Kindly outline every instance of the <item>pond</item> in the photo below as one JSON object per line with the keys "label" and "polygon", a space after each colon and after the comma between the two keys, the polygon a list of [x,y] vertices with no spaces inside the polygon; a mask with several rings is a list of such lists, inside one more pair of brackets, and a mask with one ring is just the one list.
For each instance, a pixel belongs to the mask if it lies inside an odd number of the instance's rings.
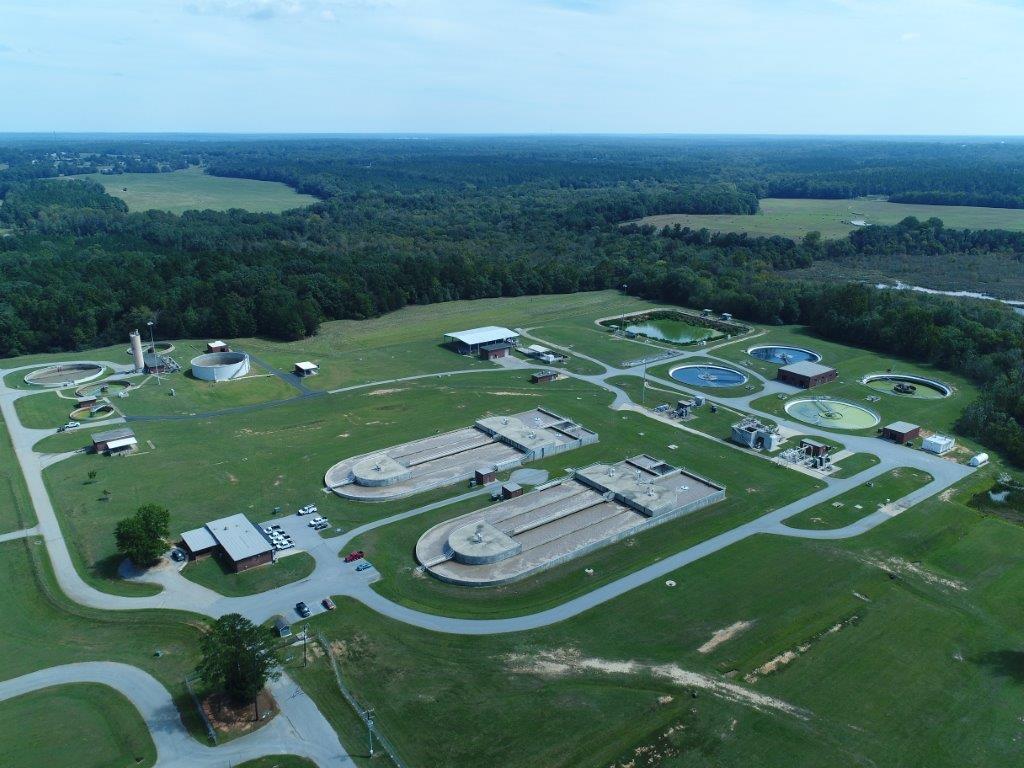
{"label": "pond", "polygon": [[624,330],[628,333],[645,336],[652,339],[679,344],[689,344],[700,341],[716,338],[723,335],[713,329],[699,326],[679,320],[669,319],[658,319],[624,325]]}

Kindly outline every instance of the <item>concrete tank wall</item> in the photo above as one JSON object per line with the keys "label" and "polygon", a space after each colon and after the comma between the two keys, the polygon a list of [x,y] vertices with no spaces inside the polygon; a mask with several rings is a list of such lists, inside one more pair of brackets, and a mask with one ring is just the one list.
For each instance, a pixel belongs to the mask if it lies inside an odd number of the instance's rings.
{"label": "concrete tank wall", "polygon": [[195,378],[208,381],[224,381],[244,376],[249,372],[250,366],[248,354],[237,352],[221,352],[199,355],[191,360],[192,373]]}

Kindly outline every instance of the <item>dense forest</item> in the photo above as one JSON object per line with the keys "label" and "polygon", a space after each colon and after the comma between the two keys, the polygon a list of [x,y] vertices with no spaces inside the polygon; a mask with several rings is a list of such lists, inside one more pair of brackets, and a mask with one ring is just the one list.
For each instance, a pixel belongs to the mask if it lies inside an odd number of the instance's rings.
{"label": "dense forest", "polygon": [[[1024,464],[1024,320],[996,302],[965,302],[850,285],[790,280],[782,273],[855,256],[981,254],[1019,263],[1024,252],[1024,233],[946,229],[938,219],[859,229],[843,240],[762,238],[681,228],[658,229],[623,223],[652,213],[755,213],[761,196],[931,195],[983,204],[1024,192],[1024,143],[749,139],[436,138],[249,140],[26,139],[0,147],[0,345],[0,357],[120,341],[126,330],[156,316],[163,336],[264,336],[287,340],[313,334],[324,319],[369,317],[414,303],[613,288],[664,301],[713,308],[764,323],[805,323],[821,335],[961,371],[984,386],[985,397],[966,413],[960,428]],[[195,211],[180,216],[154,211],[133,213],[94,182],[47,178],[78,173],[163,172],[200,162],[212,174],[280,181],[321,198],[319,204],[279,214]]]}

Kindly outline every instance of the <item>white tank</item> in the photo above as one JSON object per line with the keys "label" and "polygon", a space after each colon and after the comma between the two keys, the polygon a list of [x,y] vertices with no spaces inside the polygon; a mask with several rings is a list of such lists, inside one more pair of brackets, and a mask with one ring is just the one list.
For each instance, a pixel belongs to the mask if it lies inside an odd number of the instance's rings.
{"label": "white tank", "polygon": [[134,365],[137,371],[142,371],[145,366],[142,343],[140,334],[138,330],[134,330],[130,334],[131,353],[133,358]]}

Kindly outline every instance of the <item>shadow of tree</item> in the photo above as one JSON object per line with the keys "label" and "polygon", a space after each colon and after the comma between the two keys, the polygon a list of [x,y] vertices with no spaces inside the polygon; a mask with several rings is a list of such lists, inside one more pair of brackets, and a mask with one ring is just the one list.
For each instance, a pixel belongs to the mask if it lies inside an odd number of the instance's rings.
{"label": "shadow of tree", "polygon": [[996,651],[987,652],[978,656],[974,659],[975,663],[987,668],[999,676],[1011,678],[1017,682],[1024,682],[1024,651],[1007,649]]}

